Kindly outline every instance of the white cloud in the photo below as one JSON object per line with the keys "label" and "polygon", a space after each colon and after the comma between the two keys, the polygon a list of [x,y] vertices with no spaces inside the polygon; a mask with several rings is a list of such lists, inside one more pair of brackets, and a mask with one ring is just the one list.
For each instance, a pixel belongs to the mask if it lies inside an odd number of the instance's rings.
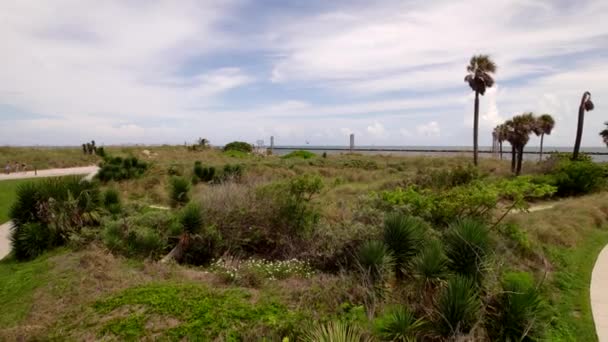
{"label": "white cloud", "polygon": [[416,126],[416,130],[419,135],[427,137],[439,137],[441,133],[441,130],[439,124],[435,121],[431,121],[431,122],[424,124]]}
{"label": "white cloud", "polygon": [[378,138],[384,138],[387,136],[387,132],[382,124],[376,121],[373,124],[367,127],[367,132],[373,136],[377,137]]}

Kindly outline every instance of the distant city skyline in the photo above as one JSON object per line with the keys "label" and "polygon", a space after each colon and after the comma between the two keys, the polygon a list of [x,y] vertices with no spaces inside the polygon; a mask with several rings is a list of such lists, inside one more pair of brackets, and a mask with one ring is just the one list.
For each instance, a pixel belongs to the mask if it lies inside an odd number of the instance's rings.
{"label": "distant city skyline", "polygon": [[[580,2],[535,0],[486,2],[478,0],[460,2],[440,1],[279,1],[228,0],[220,1],[21,1],[0,2],[0,145],[76,145],[92,139],[104,144],[181,144],[203,136],[218,146],[234,140],[254,142],[274,136],[276,145],[348,145],[350,133],[355,133],[357,146],[471,146],[472,140],[473,93],[464,81],[465,68],[472,54],[487,53],[497,62],[496,85],[480,99],[480,146],[490,146],[492,127],[522,112],[549,113],[556,119],[555,131],[544,139],[547,147],[569,147],[574,143],[578,104],[584,91],[590,91],[597,109],[586,114],[583,147],[603,147],[599,134],[608,115],[608,7],[608,1],[586,0]],[[539,138],[532,137],[529,146],[537,146]]]}

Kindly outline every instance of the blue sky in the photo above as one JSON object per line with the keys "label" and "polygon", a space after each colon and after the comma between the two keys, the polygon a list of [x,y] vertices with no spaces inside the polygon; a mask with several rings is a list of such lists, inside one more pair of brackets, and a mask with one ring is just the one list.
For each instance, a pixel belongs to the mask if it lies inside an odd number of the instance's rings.
{"label": "blue sky", "polygon": [[[590,91],[597,108],[586,116],[583,146],[601,146],[598,134],[608,117],[602,103],[608,104],[608,2],[602,0],[566,1],[519,0],[472,1],[281,1],[277,0],[167,1],[8,0],[0,2],[0,145],[74,145],[92,139],[104,144],[133,143],[181,143],[204,137],[219,145],[236,139],[252,142],[274,136],[277,144],[346,145],[349,133],[355,133],[357,145],[471,145],[473,95],[463,80],[468,59],[475,53],[488,53],[497,61],[496,86],[481,99],[480,143],[489,145],[492,127],[521,112],[550,113],[557,119],[556,131],[544,139],[549,146],[570,146],[574,139],[578,104],[583,91]],[[538,145],[538,138],[533,138],[530,145]]]}

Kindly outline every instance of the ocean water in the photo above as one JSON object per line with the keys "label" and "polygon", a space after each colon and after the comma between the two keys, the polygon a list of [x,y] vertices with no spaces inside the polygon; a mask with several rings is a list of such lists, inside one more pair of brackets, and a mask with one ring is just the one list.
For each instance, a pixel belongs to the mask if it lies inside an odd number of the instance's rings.
{"label": "ocean water", "polygon": [[[471,147],[459,146],[356,146],[352,152],[367,154],[404,155],[413,156],[417,155],[438,156],[464,156],[471,155],[472,151]],[[275,146],[274,153],[278,155],[282,155],[287,154],[295,150],[307,150],[319,154],[326,153],[330,154],[337,153],[345,153],[349,152],[349,146],[319,146],[306,145],[302,146]],[[581,152],[590,154],[595,162],[608,162],[608,148],[604,147],[581,147]],[[549,146],[543,148],[543,159],[548,157],[552,153],[561,152],[572,153],[572,147],[553,147]],[[539,146],[529,146],[524,151],[524,160],[539,160]],[[484,158],[493,157],[498,157],[498,153],[492,155],[490,146],[479,147],[480,157]],[[511,151],[509,146],[503,146],[503,159],[509,159]]]}

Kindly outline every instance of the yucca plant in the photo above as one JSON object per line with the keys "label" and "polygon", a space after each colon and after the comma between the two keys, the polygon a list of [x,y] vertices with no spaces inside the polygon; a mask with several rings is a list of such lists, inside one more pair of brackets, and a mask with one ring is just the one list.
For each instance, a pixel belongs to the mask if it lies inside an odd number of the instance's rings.
{"label": "yucca plant", "polygon": [[533,286],[529,280],[518,277],[512,277],[503,281],[503,292],[497,295],[492,305],[493,309],[488,316],[487,330],[492,340],[509,341],[536,341],[542,338],[543,326],[546,316],[545,306],[540,293],[538,289]]}
{"label": "yucca plant", "polygon": [[449,227],[444,236],[444,242],[446,254],[449,260],[448,265],[449,269],[459,274],[470,277],[479,282],[482,277],[485,259],[490,247],[488,232],[486,225],[479,221],[470,218],[466,218],[458,221]]}
{"label": "yucca plant", "polygon": [[460,275],[458,275],[448,280],[446,288],[444,288],[439,297],[435,308],[437,318],[434,327],[439,335],[445,337],[454,336],[460,333],[468,333],[473,326],[479,319],[481,304],[478,294],[477,287],[474,280]]}
{"label": "yucca plant", "polygon": [[413,261],[413,272],[426,284],[432,285],[436,284],[441,280],[446,278],[448,273],[447,264],[448,266],[448,260],[443,250],[443,247],[439,240],[432,240]]}
{"label": "yucca plant", "polygon": [[173,206],[178,206],[187,203],[189,200],[190,183],[185,178],[181,177],[172,177],[170,183],[170,196]]}
{"label": "yucca plant", "polygon": [[104,192],[103,197],[103,204],[106,209],[111,213],[115,214],[120,212],[121,208],[121,201],[119,193],[116,189],[110,188]]}
{"label": "yucca plant", "polygon": [[394,261],[392,256],[385,244],[381,241],[375,241],[371,240],[364,243],[360,248],[357,255],[357,260],[362,272],[367,276],[368,276],[373,285],[386,278],[394,268]]}
{"label": "yucca plant", "polygon": [[416,319],[415,315],[406,307],[401,306],[390,309],[387,313],[376,319],[374,323],[374,329],[377,336],[384,341],[391,341],[414,342],[419,338],[421,333],[424,328],[425,323],[423,319]]}
{"label": "yucca plant", "polygon": [[358,329],[343,322],[337,321],[333,321],[326,324],[322,324],[314,326],[306,331],[302,339],[305,342],[362,342],[373,341],[368,337],[367,337]]}
{"label": "yucca plant", "polygon": [[192,239],[192,235],[196,234],[203,228],[204,222],[202,211],[199,205],[191,202],[183,208],[179,214],[179,220],[182,230],[179,239],[178,244],[173,248],[171,252],[162,259],[162,262],[167,262],[170,260],[182,261],[185,253],[189,247]]}
{"label": "yucca plant", "polygon": [[422,250],[425,236],[426,226],[424,222],[416,217],[408,216],[397,213],[388,214],[384,223],[384,241],[389,250],[392,254],[395,262],[395,271],[398,278],[403,278],[407,270],[410,268],[412,259]]}

